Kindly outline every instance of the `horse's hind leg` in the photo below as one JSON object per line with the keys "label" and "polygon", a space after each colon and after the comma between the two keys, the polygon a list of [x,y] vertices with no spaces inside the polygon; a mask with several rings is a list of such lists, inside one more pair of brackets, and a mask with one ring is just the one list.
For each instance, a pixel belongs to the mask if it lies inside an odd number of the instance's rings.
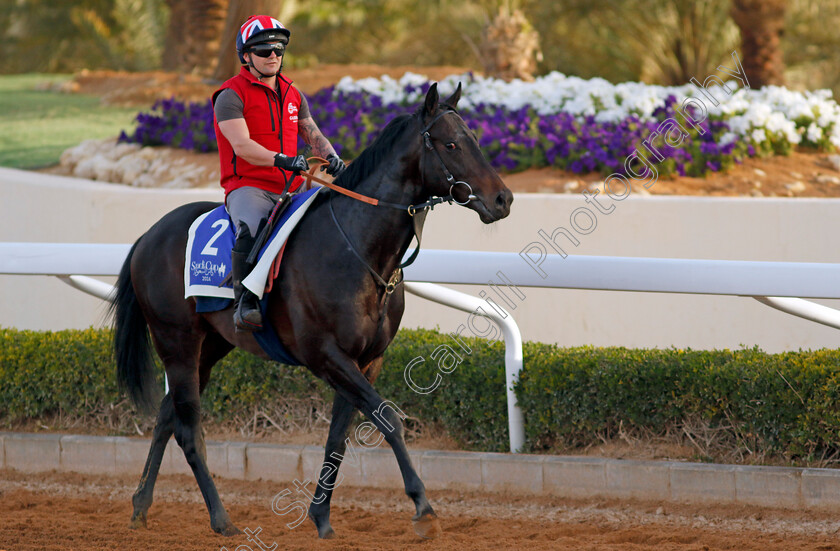
{"label": "horse's hind leg", "polygon": [[146,527],[147,513],[152,503],[154,487],[166,446],[174,431],[174,409],[171,394],[167,394],[162,401],[153,434],[151,446],[140,482],[132,500],[134,510],[131,519],[130,528]]}
{"label": "horse's hind leg", "polygon": [[393,405],[384,401],[359,369],[357,363],[336,347],[329,347],[322,372],[325,379],[352,404],[361,411],[378,429],[392,448],[403,477],[406,494],[413,500],[416,510],[413,520],[415,532],[423,538],[434,538],[440,535],[442,531],[436,515],[426,496],[425,487],[412,464],[404,441],[402,421]]}
{"label": "horse's hind leg", "polygon": [[[220,499],[207,464],[204,451],[205,447],[200,420],[200,389],[198,349],[203,339],[186,337],[182,332],[180,341],[172,343],[177,354],[160,354],[164,358],[168,358],[166,365],[175,414],[174,434],[177,442],[184,452],[185,457],[193,472],[209,512],[212,530],[226,536],[230,536],[240,533],[230,519]],[[191,349],[195,351],[194,355],[190,354]]]}
{"label": "horse's hind leg", "polygon": [[[132,500],[133,510],[130,528],[146,527],[147,513],[153,501],[153,492],[162,459],[169,440],[174,433],[175,413],[171,394],[167,394],[163,399],[157,418],[150,449],[140,482]],[[203,391],[209,379],[210,373],[214,364],[231,350],[232,346],[221,338],[213,339],[207,338],[202,345],[201,356],[199,368],[200,384],[200,391]],[[202,438],[199,452],[206,462],[206,453]]]}

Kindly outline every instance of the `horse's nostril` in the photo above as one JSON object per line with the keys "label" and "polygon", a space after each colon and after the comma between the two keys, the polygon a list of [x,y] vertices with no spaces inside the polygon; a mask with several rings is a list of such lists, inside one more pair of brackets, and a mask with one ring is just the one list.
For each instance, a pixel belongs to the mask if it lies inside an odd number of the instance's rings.
{"label": "horse's nostril", "polygon": [[507,193],[504,191],[500,191],[497,196],[495,200],[496,207],[500,209],[508,208],[512,194]]}

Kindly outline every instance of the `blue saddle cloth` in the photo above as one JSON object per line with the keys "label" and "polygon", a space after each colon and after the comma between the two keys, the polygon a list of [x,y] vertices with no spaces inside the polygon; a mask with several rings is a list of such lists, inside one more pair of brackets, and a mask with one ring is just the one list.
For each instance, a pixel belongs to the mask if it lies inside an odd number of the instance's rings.
{"label": "blue saddle cloth", "polygon": [[[191,228],[187,248],[187,260],[185,270],[185,282],[186,296],[196,298],[196,313],[208,313],[222,310],[232,306],[233,292],[231,281],[222,284],[229,271],[228,265],[235,238],[233,226],[225,207],[221,205],[196,220]],[[312,196],[321,189],[317,188],[292,196],[291,203],[282,214],[271,235],[261,250],[257,262],[258,269],[272,263],[274,258],[263,258],[266,252],[279,250],[280,244],[274,242],[280,233],[283,240],[298,221],[311,203]],[[289,365],[301,365],[280,341],[267,315],[268,294],[263,294],[260,305],[264,321],[263,330],[253,334],[262,348],[273,360]],[[283,227],[292,218],[289,227]]]}
{"label": "blue saddle cloth", "polygon": [[[231,254],[235,239],[235,229],[224,205],[221,205],[197,218],[190,227],[187,246],[184,280],[185,286],[185,297],[193,296],[233,298],[232,283],[223,283],[229,274]],[[323,188],[314,189],[292,196],[289,205],[281,215],[271,234],[260,251],[253,273],[261,273],[264,279],[276,254],[310,205],[314,196]],[[251,287],[246,281],[246,286],[261,297],[266,280],[262,279],[259,286]]]}

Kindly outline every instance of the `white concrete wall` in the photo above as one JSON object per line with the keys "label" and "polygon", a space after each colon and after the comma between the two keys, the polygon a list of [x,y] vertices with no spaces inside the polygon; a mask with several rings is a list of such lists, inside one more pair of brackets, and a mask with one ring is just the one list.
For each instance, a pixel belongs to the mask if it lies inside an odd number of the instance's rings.
{"label": "white concrete wall", "polygon": [[[740,260],[840,262],[840,199],[818,199],[663,197],[629,197],[620,202],[601,201],[604,210],[614,207],[609,214],[601,214],[580,195],[524,194],[516,196],[510,217],[491,226],[482,226],[476,215],[464,209],[440,208],[428,218],[423,247],[520,252],[539,239],[539,229],[550,235],[558,225],[570,229],[581,243],[576,248],[562,238],[558,239],[568,254]],[[596,291],[522,289],[526,297],[513,312],[526,340],[553,342],[566,346],[589,344],[603,346],[720,348],[758,345],[768,351],[793,350],[801,348],[836,347],[840,340],[839,331],[775,311],[750,298]],[[442,306],[432,305],[418,308],[419,299],[411,298],[403,326],[438,326],[447,332],[466,322],[467,314],[451,314]],[[586,236],[573,231],[569,216],[580,207],[587,207],[596,214],[597,226]],[[464,286],[459,289],[476,294],[490,289]],[[819,301],[829,306],[840,307],[840,301]],[[487,280],[498,280],[494,273],[487,273]],[[577,220],[582,226],[587,220],[582,216]]]}
{"label": "white concrete wall", "polygon": [[[510,218],[490,226],[483,226],[474,212],[454,206],[441,205],[428,217],[423,240],[424,248],[520,252],[538,238],[541,229],[550,234],[559,225],[571,230],[570,215],[581,206],[596,214],[597,225],[587,236],[574,232],[581,245],[564,247],[569,254],[783,261],[840,262],[836,235],[840,235],[840,199],[809,199],[664,197],[629,197],[622,202],[600,201],[604,209],[614,208],[610,214],[601,214],[580,195],[517,194]],[[593,291],[523,289],[525,300],[516,299],[513,313],[526,339],[569,345],[621,345],[631,347],[733,348],[757,345],[769,351],[836,346],[840,339],[838,331],[784,314],[748,298]],[[209,190],[170,191],[137,189],[0,168],[0,241],[131,243],[164,213],[185,202],[222,199],[221,191]],[[102,323],[103,304],[51,278],[30,276],[0,276],[0,326],[39,329],[97,326]],[[467,315],[410,296],[403,327],[436,327],[449,332],[466,322]],[[489,287],[464,286],[459,289],[476,295]],[[840,309],[840,300],[820,302]],[[494,273],[487,273],[487,280],[498,280]]]}
{"label": "white concrete wall", "polygon": [[[0,168],[0,242],[132,243],[164,214],[185,203],[197,201],[222,201],[222,190],[151,190],[57,176]],[[54,330],[104,325],[105,302],[73,289],[53,276],[0,276],[0,326],[40,330]],[[114,278],[103,279],[113,284]]]}

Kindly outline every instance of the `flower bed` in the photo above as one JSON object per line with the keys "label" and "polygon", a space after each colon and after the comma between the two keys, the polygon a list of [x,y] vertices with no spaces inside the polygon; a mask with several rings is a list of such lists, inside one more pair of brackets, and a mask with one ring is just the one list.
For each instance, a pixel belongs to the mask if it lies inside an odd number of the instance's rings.
{"label": "flower bed", "polygon": [[[773,86],[755,90],[737,88],[737,81],[729,81],[730,96],[716,87],[712,93],[720,100],[716,107],[706,98],[707,117],[691,106],[683,112],[683,101],[690,97],[705,99],[695,86],[666,87],[632,83],[613,85],[601,79],[585,80],[553,72],[530,83],[502,81],[468,74],[446,77],[440,84],[442,98],[452,92],[459,81],[465,86],[459,108],[494,167],[508,172],[550,166],[576,172],[625,172],[625,159],[635,151],[650,155],[642,146],[645,140],[663,156],[657,167],[660,173],[697,176],[726,169],[747,156],[785,154],[797,146],[829,151],[840,148],[840,108],[827,90],[800,93]],[[392,118],[418,106],[431,83],[419,75],[407,73],[399,80],[388,77],[354,80],[348,77],[308,98],[318,125],[344,158],[356,157]],[[121,135],[121,140],[153,145],[161,144],[205,151],[215,149],[211,103],[186,105],[174,99],[156,103],[152,113],[141,113],[133,136]],[[661,134],[650,139],[660,124],[667,119],[679,121],[685,134],[676,148],[666,143]],[[690,125],[686,113],[700,122]]]}
{"label": "flower bed", "polygon": [[123,131],[118,138],[119,142],[139,143],[143,145],[164,145],[205,152],[217,149],[214,127],[212,106],[210,100],[205,103],[195,102],[185,103],[172,98],[155,102],[150,113],[139,113],[136,118],[137,126],[133,134],[129,136]]}

